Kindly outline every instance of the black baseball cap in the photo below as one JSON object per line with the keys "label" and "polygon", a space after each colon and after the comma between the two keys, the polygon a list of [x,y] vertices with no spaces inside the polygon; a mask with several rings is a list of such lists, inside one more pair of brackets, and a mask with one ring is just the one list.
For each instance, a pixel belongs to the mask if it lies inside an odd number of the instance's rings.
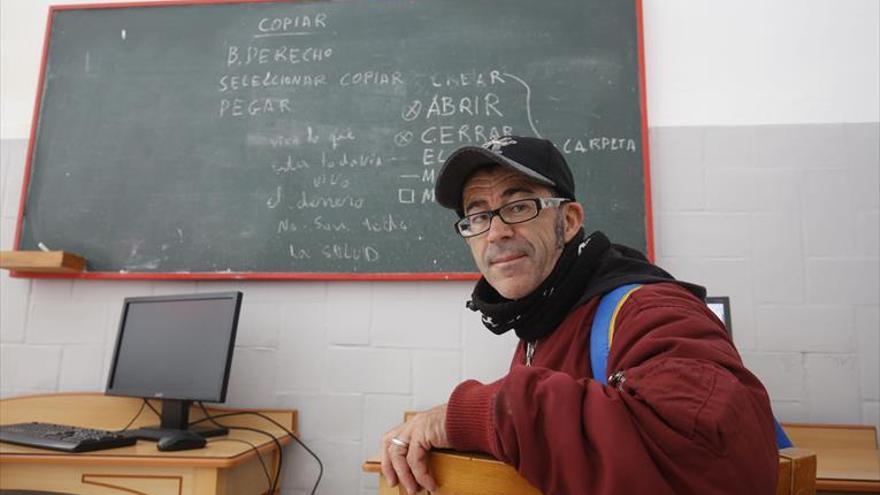
{"label": "black baseball cap", "polygon": [[503,136],[491,140],[480,146],[465,146],[454,151],[445,161],[438,175],[435,187],[435,199],[440,205],[456,211],[459,215],[463,215],[462,192],[465,183],[471,175],[481,168],[495,164],[512,168],[540,183],[554,188],[561,197],[575,201],[575,186],[571,171],[562,154],[549,140],[531,137],[513,136]]}

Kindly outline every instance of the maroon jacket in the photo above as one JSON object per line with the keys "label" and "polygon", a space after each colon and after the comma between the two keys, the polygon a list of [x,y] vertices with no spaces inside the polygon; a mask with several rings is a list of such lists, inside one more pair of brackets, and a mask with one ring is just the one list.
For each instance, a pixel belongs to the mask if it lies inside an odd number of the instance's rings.
{"label": "maroon jacket", "polygon": [[511,465],[545,494],[625,495],[638,494],[737,494],[758,495],[775,493],[778,463],[769,399],[760,381],[746,369],[720,321],[693,295],[674,283],[647,284],[633,293],[620,309],[608,362],[608,374],[623,370],[627,378],[618,389],[592,380],[588,335],[599,300],[597,296],[573,311],[556,330],[537,344],[531,367],[525,366],[524,342],[519,343],[508,375],[493,383],[465,381],[454,390],[448,404],[446,426],[449,439],[456,450],[486,452]]}

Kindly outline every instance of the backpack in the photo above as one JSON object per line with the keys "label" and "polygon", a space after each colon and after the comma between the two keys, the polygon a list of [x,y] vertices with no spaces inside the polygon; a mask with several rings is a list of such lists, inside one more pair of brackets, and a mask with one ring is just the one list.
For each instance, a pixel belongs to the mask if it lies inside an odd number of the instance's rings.
{"label": "backpack", "polygon": [[[631,294],[642,286],[639,284],[629,284],[618,287],[602,296],[591,326],[590,343],[590,354],[592,371],[594,379],[604,385],[608,384],[609,379],[614,383],[619,377],[607,375],[607,362],[613,340],[616,318],[620,309]],[[784,431],[778,421],[774,418],[775,437],[778,449],[791,448],[793,444]]]}

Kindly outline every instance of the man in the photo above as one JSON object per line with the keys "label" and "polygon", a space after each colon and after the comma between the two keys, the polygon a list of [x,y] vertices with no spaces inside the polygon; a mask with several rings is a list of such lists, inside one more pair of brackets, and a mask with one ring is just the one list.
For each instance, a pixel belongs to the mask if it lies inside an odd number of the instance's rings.
{"label": "man", "polygon": [[[507,375],[491,384],[469,380],[457,385],[448,402],[418,415],[388,432],[382,442],[382,472],[393,486],[400,482],[410,494],[422,487],[432,490],[438,488],[426,466],[427,454],[432,447],[485,452],[517,468],[528,481],[546,494],[674,494],[697,493],[768,494],[775,492],[778,460],[768,396],[759,381],[745,369],[722,323],[703,305],[704,288],[678,281],[633,249],[611,243],[600,231],[586,236],[583,229],[584,210],[575,198],[574,181],[562,154],[547,140],[506,135],[481,147],[465,147],[451,154],[439,174],[435,190],[438,203],[459,213],[456,229],[464,238],[482,275],[467,306],[482,313],[483,323],[497,335],[512,330],[521,338]],[[591,376],[590,329],[602,295],[628,284],[638,284],[618,308],[607,362],[608,386]]]}

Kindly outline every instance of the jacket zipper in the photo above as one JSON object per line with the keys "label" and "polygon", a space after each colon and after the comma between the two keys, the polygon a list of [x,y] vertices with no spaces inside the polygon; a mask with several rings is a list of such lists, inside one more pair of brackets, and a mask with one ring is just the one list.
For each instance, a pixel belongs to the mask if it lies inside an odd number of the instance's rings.
{"label": "jacket zipper", "polygon": [[525,362],[525,366],[531,367],[533,358],[537,345],[537,341],[529,341],[526,343]]}

